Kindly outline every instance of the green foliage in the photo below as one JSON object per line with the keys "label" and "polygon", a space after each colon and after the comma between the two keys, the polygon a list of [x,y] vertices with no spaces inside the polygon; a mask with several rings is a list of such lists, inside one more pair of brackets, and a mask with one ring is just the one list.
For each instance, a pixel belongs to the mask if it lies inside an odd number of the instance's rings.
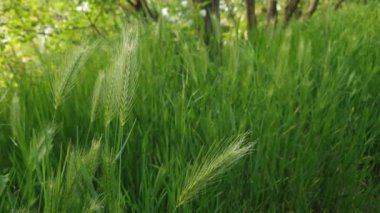
{"label": "green foliage", "polygon": [[116,32],[115,30],[119,28],[124,12],[118,5],[116,1],[66,1],[58,0],[50,1],[28,0],[2,0],[0,3],[0,66],[0,89],[15,86],[14,81],[15,75],[21,75],[26,72],[36,74],[40,72],[34,65],[39,63],[39,55],[41,54],[61,51],[68,48],[67,44],[80,42],[84,38],[92,37],[95,33],[95,35],[104,37],[111,36]]}

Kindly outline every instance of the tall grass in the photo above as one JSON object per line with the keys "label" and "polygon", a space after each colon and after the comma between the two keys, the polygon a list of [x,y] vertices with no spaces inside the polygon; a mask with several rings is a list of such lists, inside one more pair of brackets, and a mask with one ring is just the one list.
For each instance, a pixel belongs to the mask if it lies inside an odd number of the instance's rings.
{"label": "tall grass", "polygon": [[[11,89],[1,98],[0,107],[0,211],[91,212],[263,212],[271,211],[288,212],[379,212],[380,124],[380,41],[379,9],[366,7],[342,10],[337,13],[316,14],[313,19],[290,25],[288,29],[270,32],[263,30],[256,31],[251,42],[236,37],[227,39],[218,59],[209,56],[209,51],[196,36],[188,32],[170,30],[164,22],[139,28],[128,24],[117,39],[97,43],[95,48],[83,46],[71,53],[65,63],[41,64],[42,74],[37,76],[20,75],[17,88]],[[53,61],[54,56],[47,54],[45,62]],[[227,143],[221,143],[226,138],[233,138]],[[247,141],[255,141],[254,147]]]}

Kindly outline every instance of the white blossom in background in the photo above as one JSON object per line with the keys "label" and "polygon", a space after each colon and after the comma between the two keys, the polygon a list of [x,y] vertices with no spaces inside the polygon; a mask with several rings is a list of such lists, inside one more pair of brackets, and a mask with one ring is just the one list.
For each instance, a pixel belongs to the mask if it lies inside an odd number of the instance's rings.
{"label": "white blossom in background", "polygon": [[232,5],[232,9],[233,13],[237,13],[239,9],[237,8],[239,7],[233,6]]}
{"label": "white blossom in background", "polygon": [[5,29],[5,28],[6,27],[0,26],[0,33],[3,33]]}
{"label": "white blossom in background", "polygon": [[48,27],[44,29],[44,33],[45,35],[49,35],[49,34],[53,33],[54,29],[55,28],[53,28],[49,26],[50,27]]}
{"label": "white blossom in background", "polygon": [[226,1],[221,1],[220,4],[220,8],[222,11],[226,11],[227,13],[228,9],[228,8],[225,2]]}
{"label": "white blossom in background", "polygon": [[277,11],[281,11],[281,9],[282,9],[280,4],[277,4],[276,7]]}
{"label": "white blossom in background", "polygon": [[183,0],[181,3],[181,4],[183,7],[187,7],[188,3],[186,0]]}
{"label": "white blossom in background", "polygon": [[167,7],[163,7],[165,8],[162,8],[161,12],[162,16],[166,18],[169,22],[176,22],[178,19],[179,18],[175,16],[171,16],[169,13],[169,8]]}
{"label": "white blossom in background", "polygon": [[165,8],[162,8],[161,12],[162,16],[167,17],[169,16],[169,9],[167,7],[163,7]]}
{"label": "white blossom in background", "polygon": [[5,44],[10,42],[11,40],[12,39],[8,36],[6,36],[1,40],[2,41],[0,42]]}
{"label": "white blossom in background", "polygon": [[205,9],[201,9],[199,12],[199,14],[203,17],[207,16],[206,15],[206,10]]}
{"label": "white blossom in background", "polygon": [[229,22],[230,23],[228,19],[229,18],[221,17],[221,21],[220,19],[221,25],[225,26],[229,26]]}
{"label": "white blossom in background", "polygon": [[193,19],[192,21],[191,19],[187,21],[187,24],[190,26],[194,25],[193,24]]}
{"label": "white blossom in background", "polygon": [[24,63],[28,62],[29,60],[29,58],[27,57],[21,57],[21,61]]}
{"label": "white blossom in background", "polygon": [[89,12],[90,10],[89,3],[87,2],[83,2],[78,6],[76,7],[76,11],[83,12]]}
{"label": "white blossom in background", "polygon": [[6,24],[8,21],[9,20],[5,17],[0,17],[0,23]]}
{"label": "white blossom in background", "polygon": [[178,18],[174,16],[168,16],[167,18],[169,22],[174,22],[178,21]]}

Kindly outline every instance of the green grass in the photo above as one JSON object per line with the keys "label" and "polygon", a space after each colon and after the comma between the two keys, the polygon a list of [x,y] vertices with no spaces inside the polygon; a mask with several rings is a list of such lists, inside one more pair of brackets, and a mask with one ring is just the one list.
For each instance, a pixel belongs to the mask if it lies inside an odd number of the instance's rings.
{"label": "green grass", "polygon": [[18,74],[18,87],[0,96],[0,211],[6,212],[23,210],[53,212],[286,212],[380,212],[380,145],[380,9],[363,7],[332,13],[320,14],[311,20],[292,24],[288,29],[270,32],[262,29],[255,33],[252,42],[239,38],[231,38],[225,45],[219,57],[210,58],[206,48],[197,37],[187,32],[168,31],[165,22],[155,26],[140,27],[139,31],[125,30],[119,39],[86,43],[63,56],[41,56],[40,75]]}

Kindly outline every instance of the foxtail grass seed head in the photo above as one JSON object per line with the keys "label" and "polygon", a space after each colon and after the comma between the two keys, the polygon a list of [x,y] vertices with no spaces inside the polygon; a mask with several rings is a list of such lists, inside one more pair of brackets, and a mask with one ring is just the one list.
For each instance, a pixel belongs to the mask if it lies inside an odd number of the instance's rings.
{"label": "foxtail grass seed head", "polygon": [[69,56],[66,56],[62,65],[62,69],[58,69],[54,77],[53,88],[54,104],[54,108],[56,111],[63,102],[68,93],[69,93],[76,83],[77,78],[80,68],[84,63],[89,55],[90,50],[90,46],[86,43],[78,48],[71,52]]}
{"label": "foxtail grass seed head", "polygon": [[226,146],[219,145],[212,148],[206,155],[202,161],[196,163],[187,174],[190,175],[186,177],[184,186],[181,191],[177,200],[177,207],[178,207],[194,199],[206,186],[214,181],[219,178],[221,174],[225,173],[243,157],[249,153],[252,149],[253,143],[246,143],[247,132],[237,137]]}
{"label": "foxtail grass seed head", "polygon": [[94,89],[92,99],[91,109],[91,113],[90,117],[91,119],[91,123],[95,121],[96,117],[96,112],[97,114],[99,104],[101,97],[101,92],[103,88],[105,75],[103,72],[100,72],[96,80]]}
{"label": "foxtail grass seed head", "polygon": [[106,77],[107,89],[105,104],[105,119],[106,127],[117,115],[122,126],[124,126],[128,118],[132,105],[136,87],[138,74],[137,63],[138,34],[136,27],[132,27],[124,30],[120,42],[116,51],[116,57]]}

